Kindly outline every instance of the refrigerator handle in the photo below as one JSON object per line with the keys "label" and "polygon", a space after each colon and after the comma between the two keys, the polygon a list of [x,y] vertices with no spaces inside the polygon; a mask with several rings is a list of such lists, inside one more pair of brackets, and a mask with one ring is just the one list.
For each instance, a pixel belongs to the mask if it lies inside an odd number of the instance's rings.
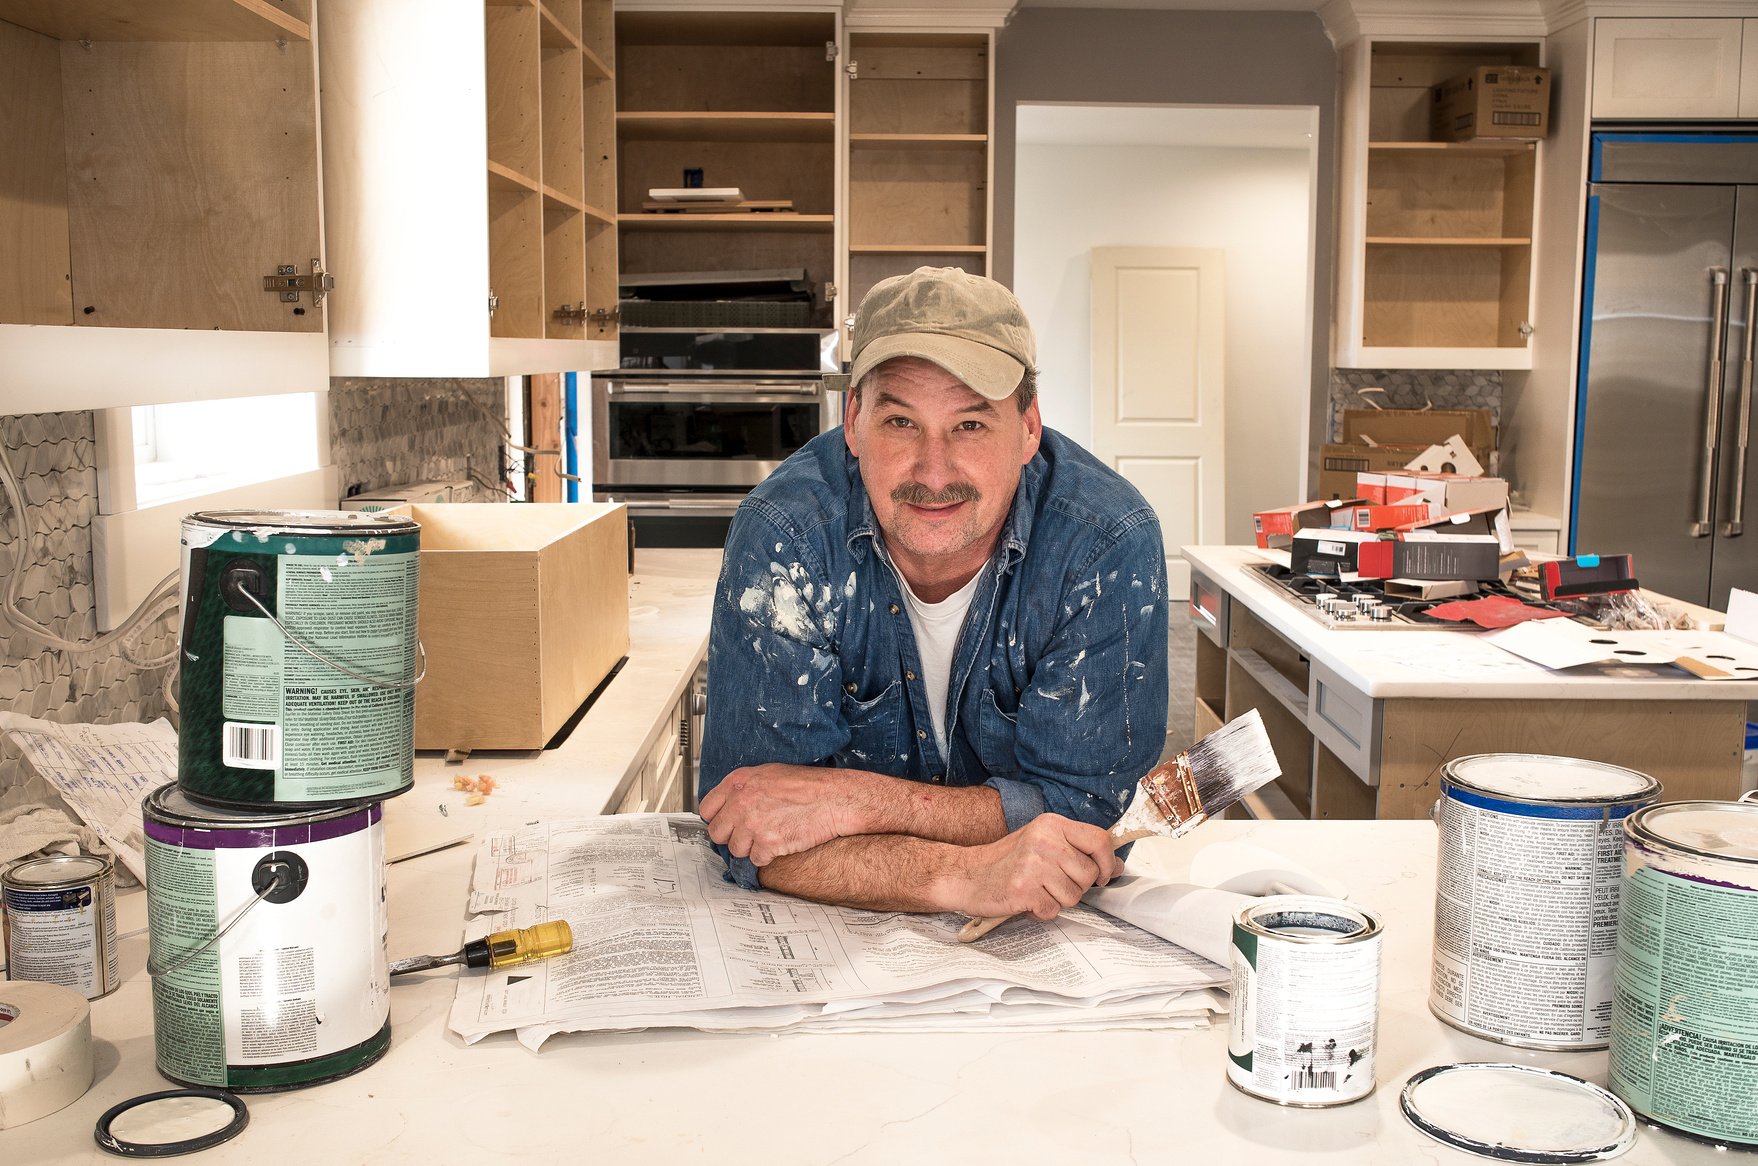
{"label": "refrigerator handle", "polygon": [[1724,537],[1737,537],[1743,533],[1743,512],[1753,400],[1753,387],[1755,327],[1758,323],[1758,269],[1746,268],[1741,271],[1745,311],[1743,344],[1738,387],[1739,394],[1736,439],[1737,456],[1732,474],[1730,515],[1723,527]]}
{"label": "refrigerator handle", "polygon": [[1708,364],[1703,445],[1701,455],[1697,519],[1691,525],[1689,532],[1693,538],[1709,537],[1713,532],[1712,513],[1715,460],[1717,452],[1721,406],[1722,360],[1730,288],[1727,269],[1711,268],[1714,302],[1710,342],[1710,360]]}

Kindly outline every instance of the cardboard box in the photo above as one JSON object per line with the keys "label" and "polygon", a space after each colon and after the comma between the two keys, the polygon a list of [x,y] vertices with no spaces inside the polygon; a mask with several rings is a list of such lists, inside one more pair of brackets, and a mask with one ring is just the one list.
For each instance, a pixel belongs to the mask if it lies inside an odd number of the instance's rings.
{"label": "cardboard box", "polygon": [[1362,548],[1380,540],[1376,534],[1344,530],[1326,530],[1308,529],[1294,533],[1290,553],[1290,568],[1293,573],[1328,578],[1359,573]]}
{"label": "cardboard box", "polygon": [[1470,477],[1455,475],[1421,475],[1416,478],[1422,498],[1435,504],[1440,511],[1445,512],[1504,508],[1508,501],[1508,486],[1504,479],[1493,477]]}
{"label": "cardboard box", "polygon": [[1388,597],[1422,600],[1433,600],[1474,595],[1481,589],[1477,580],[1439,580],[1425,581],[1388,578],[1383,583],[1383,589]]}
{"label": "cardboard box", "polygon": [[1434,515],[1430,503],[1419,501],[1405,501],[1396,504],[1378,505],[1357,505],[1350,508],[1351,528],[1358,531],[1374,532],[1394,529],[1428,521]]}
{"label": "cardboard box", "polygon": [[1432,88],[1430,112],[1430,135],[1435,141],[1452,142],[1486,139],[1539,139],[1548,135],[1551,76],[1548,68],[1516,66],[1481,66]]}
{"label": "cardboard box", "polygon": [[439,482],[426,482],[403,486],[369,491],[339,500],[338,508],[343,511],[378,512],[409,504],[435,504],[462,501],[458,494],[459,487],[469,483]]}
{"label": "cardboard box", "polygon": [[501,504],[409,505],[398,509],[421,523],[419,633],[426,655],[426,676],[416,689],[415,746],[420,749],[541,749],[560,729],[629,649],[627,530],[626,506],[607,503],[513,503]]}
{"label": "cardboard box", "polygon": [[1437,513],[1425,520],[1419,520],[1399,528],[1400,534],[1424,530],[1442,534],[1469,534],[1492,535],[1497,538],[1502,552],[1507,553],[1514,551],[1510,520],[1505,508],[1500,506],[1471,510]]}
{"label": "cardboard box", "polygon": [[1500,541],[1493,535],[1438,535],[1425,532],[1411,532],[1364,549],[1358,557],[1358,570],[1363,576],[1412,580],[1492,580],[1500,577]]}
{"label": "cardboard box", "polygon": [[1491,465],[1497,435],[1488,409],[1420,410],[1392,409],[1348,409],[1343,411],[1339,441],[1322,445],[1318,498],[1345,498],[1357,493],[1356,474],[1365,473],[1405,472],[1408,463],[1433,446],[1457,434],[1482,464]]}
{"label": "cardboard box", "polygon": [[1256,546],[1260,549],[1284,549],[1291,546],[1293,532],[1307,528],[1329,529],[1335,526],[1338,514],[1347,515],[1347,508],[1359,500],[1341,501],[1333,500],[1304,502],[1265,511],[1255,512],[1253,518]]}

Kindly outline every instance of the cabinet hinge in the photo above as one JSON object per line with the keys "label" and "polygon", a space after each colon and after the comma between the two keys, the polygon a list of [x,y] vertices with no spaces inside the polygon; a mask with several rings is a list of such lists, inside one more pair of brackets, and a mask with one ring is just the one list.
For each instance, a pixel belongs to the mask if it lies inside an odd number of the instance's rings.
{"label": "cabinet hinge", "polygon": [[599,307],[591,312],[591,318],[602,326],[606,326],[619,320],[620,316],[620,307]]}
{"label": "cabinet hinge", "polygon": [[488,297],[488,314],[492,317],[498,309],[499,303],[499,297],[491,291]]}
{"label": "cabinet hinge", "polygon": [[858,61],[852,60],[845,65],[845,71],[847,75],[851,80],[858,79]]}
{"label": "cabinet hinge", "polygon": [[839,53],[839,47],[836,41],[832,40],[825,41],[826,60],[832,62],[836,60]]}
{"label": "cabinet hinge", "polygon": [[563,303],[552,312],[552,317],[556,320],[567,323],[583,322],[588,314],[585,304],[577,305]]}
{"label": "cabinet hinge", "polygon": [[327,293],[334,288],[334,278],[325,272],[319,259],[310,259],[310,274],[299,274],[296,264],[277,264],[275,274],[263,276],[263,290],[277,293],[282,302],[297,303],[305,292],[311,293],[313,307],[320,304]]}
{"label": "cabinet hinge", "polygon": [[837,286],[832,282],[826,282],[824,294],[826,302],[833,302],[839,293]]}

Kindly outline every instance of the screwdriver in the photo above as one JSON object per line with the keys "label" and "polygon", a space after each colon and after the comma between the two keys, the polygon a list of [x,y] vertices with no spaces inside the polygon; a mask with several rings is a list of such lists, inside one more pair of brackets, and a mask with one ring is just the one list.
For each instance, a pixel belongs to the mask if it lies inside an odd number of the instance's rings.
{"label": "screwdriver", "polygon": [[459,963],[471,968],[498,968],[529,963],[570,952],[573,945],[571,928],[567,920],[555,920],[520,929],[501,931],[470,942],[454,954],[443,956],[424,955],[391,961],[388,972],[391,976]]}

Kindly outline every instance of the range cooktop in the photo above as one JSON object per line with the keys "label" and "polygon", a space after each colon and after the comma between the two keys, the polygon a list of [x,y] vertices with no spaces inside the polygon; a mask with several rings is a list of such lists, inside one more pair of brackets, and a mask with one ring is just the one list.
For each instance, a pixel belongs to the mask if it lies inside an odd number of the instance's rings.
{"label": "range cooktop", "polygon": [[1483,630],[1475,623],[1440,619],[1426,613],[1433,607],[1456,600],[1500,594],[1532,604],[1533,599],[1499,581],[1478,583],[1475,594],[1434,599],[1417,599],[1387,594],[1381,580],[1344,581],[1297,574],[1276,563],[1250,564],[1248,568],[1276,587],[1281,594],[1326,628],[1341,630],[1443,630],[1473,632]]}

